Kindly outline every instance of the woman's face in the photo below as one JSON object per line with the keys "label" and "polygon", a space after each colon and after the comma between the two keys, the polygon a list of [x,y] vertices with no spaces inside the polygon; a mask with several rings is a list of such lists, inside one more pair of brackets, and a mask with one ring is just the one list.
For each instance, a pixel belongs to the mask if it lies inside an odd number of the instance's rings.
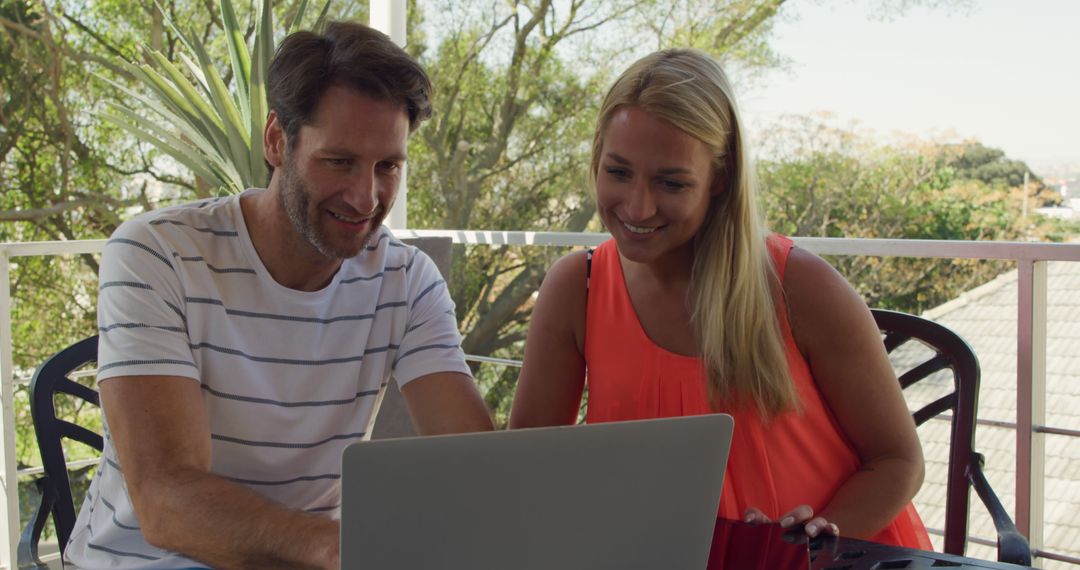
{"label": "woman's face", "polygon": [[722,189],[714,183],[711,151],[703,142],[635,106],[626,106],[616,110],[605,129],[596,179],[597,203],[602,220],[614,238],[623,257],[635,262],[646,263],[661,260],[669,254],[685,254],[689,252],[694,238],[705,219],[711,196]]}

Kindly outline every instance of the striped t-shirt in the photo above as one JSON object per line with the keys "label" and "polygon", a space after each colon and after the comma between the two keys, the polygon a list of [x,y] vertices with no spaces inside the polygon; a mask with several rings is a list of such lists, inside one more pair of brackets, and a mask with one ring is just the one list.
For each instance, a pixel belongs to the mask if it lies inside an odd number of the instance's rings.
{"label": "striped t-shirt", "polygon": [[[359,256],[345,261],[328,286],[312,293],[290,289],[276,282],[259,259],[244,223],[238,195],[148,212],[121,225],[106,245],[100,266],[98,379],[137,375],[189,376],[200,383],[212,434],[212,471],[291,508],[336,516],[340,501],[339,481],[342,449],[370,432],[377,403],[391,373],[399,385],[428,374],[449,371],[467,373],[450,296],[436,266],[424,253],[397,240],[383,227]],[[104,453],[64,556],[79,568],[183,568],[204,565],[149,545],[143,538],[123,481],[123,472],[106,425]]]}

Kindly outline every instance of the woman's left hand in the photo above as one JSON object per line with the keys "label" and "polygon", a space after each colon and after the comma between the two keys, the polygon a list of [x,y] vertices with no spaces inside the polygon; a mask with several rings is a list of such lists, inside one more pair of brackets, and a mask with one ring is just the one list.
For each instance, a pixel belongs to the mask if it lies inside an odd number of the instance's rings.
{"label": "woman's left hand", "polygon": [[[808,505],[799,506],[780,517],[779,524],[781,528],[789,528],[802,523],[806,534],[811,537],[815,537],[823,532],[835,536],[839,536],[839,530],[837,525],[820,516],[814,517],[813,509]],[[758,508],[750,507],[744,515],[744,521],[752,524],[773,522]]]}

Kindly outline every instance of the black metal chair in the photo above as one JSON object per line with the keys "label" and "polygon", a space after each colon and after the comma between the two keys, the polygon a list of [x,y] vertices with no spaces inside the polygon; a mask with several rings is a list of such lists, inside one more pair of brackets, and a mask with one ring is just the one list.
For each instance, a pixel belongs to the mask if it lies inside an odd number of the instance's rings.
{"label": "black metal chair", "polygon": [[973,450],[980,378],[980,367],[974,352],[965,340],[945,326],[918,316],[889,310],[873,309],[872,313],[879,328],[883,334],[886,350],[891,354],[899,347],[910,341],[920,342],[933,353],[930,357],[897,374],[904,389],[945,369],[951,369],[953,378],[952,391],[912,412],[917,426],[947,411],[951,411],[951,428],[945,512],[944,552],[963,556],[967,539],[970,487],[974,489],[992,518],[998,537],[998,561],[1031,565],[1031,551],[1027,540],[1018,530],[983,474],[984,457]]}
{"label": "black metal chair", "polygon": [[83,427],[56,417],[55,396],[63,393],[100,407],[98,392],[71,380],[71,373],[95,362],[97,358],[98,337],[94,336],[78,342],[53,355],[37,368],[30,385],[31,414],[45,474],[34,481],[41,495],[41,502],[32,519],[22,533],[18,552],[19,568],[48,569],[38,556],[38,542],[50,514],[52,515],[60,550],[62,554],[76,521],[76,513],[62,441],[66,439],[78,441],[99,451],[103,450],[103,439],[101,435]]}

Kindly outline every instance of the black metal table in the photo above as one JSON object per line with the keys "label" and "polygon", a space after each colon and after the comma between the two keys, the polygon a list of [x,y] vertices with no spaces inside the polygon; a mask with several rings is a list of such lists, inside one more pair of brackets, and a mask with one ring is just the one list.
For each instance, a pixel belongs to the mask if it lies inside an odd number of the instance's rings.
{"label": "black metal table", "polygon": [[898,569],[921,570],[948,568],[978,570],[1022,570],[1028,567],[993,561],[987,561],[935,552],[891,546],[856,539],[825,536],[808,539],[801,529],[784,531],[777,524],[751,525],[738,521],[717,519],[708,570],[807,570],[878,570]]}
{"label": "black metal table", "polygon": [[838,538],[829,536],[815,538],[809,542],[812,570],[870,570],[901,569],[920,570],[942,568],[970,569],[1019,570],[1029,567],[1000,562],[982,560],[935,552],[891,546],[849,538]]}

